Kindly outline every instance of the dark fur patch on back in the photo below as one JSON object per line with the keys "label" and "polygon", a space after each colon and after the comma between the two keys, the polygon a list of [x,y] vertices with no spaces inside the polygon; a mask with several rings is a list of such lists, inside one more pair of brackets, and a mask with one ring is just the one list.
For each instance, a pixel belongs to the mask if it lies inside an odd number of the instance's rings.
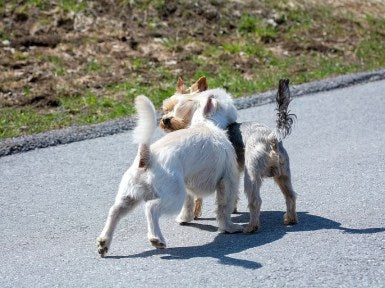
{"label": "dark fur patch on back", "polygon": [[239,167],[239,168],[243,169],[245,161],[244,150],[245,146],[243,141],[242,134],[240,128],[241,124],[239,123],[234,122],[227,127],[227,132],[228,138],[232,144],[235,150]]}

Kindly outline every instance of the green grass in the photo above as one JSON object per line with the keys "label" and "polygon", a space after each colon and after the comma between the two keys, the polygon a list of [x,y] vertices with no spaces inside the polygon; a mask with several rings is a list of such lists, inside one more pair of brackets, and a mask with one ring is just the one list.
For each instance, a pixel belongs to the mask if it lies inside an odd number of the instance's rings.
{"label": "green grass", "polygon": [[103,67],[102,66],[96,59],[93,59],[86,64],[84,69],[87,74],[91,74],[95,72],[101,71]]}
{"label": "green grass", "polygon": [[260,37],[258,38],[268,37],[272,38],[276,37],[277,33],[277,29],[265,22],[262,18],[257,16],[253,16],[246,14],[247,15],[243,15],[239,21],[238,25],[238,29],[240,33],[248,36],[249,37]]}
{"label": "green grass", "polygon": [[28,0],[27,3],[28,5],[37,7],[38,8],[42,10],[45,10],[47,7],[49,3],[49,1],[47,0]]}
{"label": "green grass", "polygon": [[[195,65],[193,70],[182,67],[181,71],[177,72],[162,62],[155,62],[148,58],[138,56],[127,60],[127,69],[133,74],[129,78],[94,89],[85,88],[81,91],[73,93],[69,87],[57,87],[56,92],[60,107],[41,109],[37,107],[0,107],[0,139],[76,125],[92,124],[133,114],[135,110],[133,106],[134,98],[138,95],[143,94],[149,97],[157,107],[161,106],[163,100],[173,94],[177,77],[188,75],[185,80],[187,86],[202,75],[206,76],[210,87],[223,87],[236,97],[276,88],[279,78],[290,78],[293,85],[343,74],[385,68],[385,20],[368,14],[358,18],[348,13],[339,13],[324,5],[316,5],[306,10],[299,6],[289,7],[286,1],[263,1],[267,10],[274,10],[280,17],[281,25],[274,27],[258,16],[250,14],[243,14],[234,25],[234,33],[219,38],[218,43],[212,44],[192,38],[163,38],[162,45],[168,53],[178,56],[187,44],[194,42],[203,52],[182,55],[184,60]],[[90,60],[78,68],[85,75],[101,77],[104,73],[111,72],[108,62],[92,56]],[[47,56],[43,55],[38,58],[42,63],[47,62],[53,75],[65,81],[69,67],[64,60],[56,56]],[[86,1],[58,0],[58,5],[64,11],[78,13],[86,8]],[[130,1],[122,0],[121,5],[128,6],[132,5],[162,9],[167,1]],[[44,10],[48,2],[43,0],[27,0],[27,4]],[[16,51],[12,56],[14,61],[29,61],[28,57],[21,52]],[[274,52],[277,47],[297,51],[288,56]],[[23,96],[32,97],[30,84],[23,86]],[[90,36],[82,40],[90,45],[98,42]],[[147,23],[151,29],[157,29],[155,19]],[[5,31],[0,30],[0,40],[9,38]],[[227,19],[221,18],[223,25],[228,25]],[[238,60],[229,64],[228,57]],[[6,5],[0,1],[0,8]],[[355,40],[350,43],[344,43],[351,39]]]}
{"label": "green grass", "polygon": [[131,112],[134,111],[132,107],[133,102],[135,97],[142,94],[148,96],[153,102],[157,107],[161,106],[163,100],[171,96],[175,90],[175,86],[174,79],[167,78],[167,73],[164,77],[167,79],[163,85],[156,86],[152,86],[130,82],[119,83],[109,86],[107,90],[119,92],[125,92],[127,96],[126,97],[125,101],[128,102],[131,107]]}
{"label": "green grass", "polygon": [[28,134],[41,132],[44,131],[64,127],[71,123],[70,118],[69,120],[70,115],[59,113],[53,113],[43,114],[31,108],[1,108],[0,125],[0,138],[6,138],[13,137],[21,135],[28,131]]}
{"label": "green grass", "polygon": [[78,13],[85,9],[87,6],[87,5],[86,1],[72,0],[60,0],[59,2],[59,6],[63,11],[67,12],[71,12]]}
{"label": "green grass", "polygon": [[247,15],[243,15],[240,20],[238,25],[238,29],[240,32],[245,34],[255,32],[257,28],[261,21],[259,17],[257,17],[246,14]]}
{"label": "green grass", "polygon": [[[356,72],[360,69],[355,65],[345,65],[335,59],[328,59],[317,57],[313,58],[312,66],[317,68],[307,67],[308,57],[301,57],[297,59],[281,59],[274,65],[267,69],[263,67],[255,70],[255,76],[253,80],[246,80],[239,71],[234,71],[231,67],[224,65],[217,75],[205,70],[197,71],[194,78],[197,79],[202,76],[207,76],[209,87],[223,87],[231,92],[234,97],[243,96],[252,93],[256,93],[265,91],[269,89],[275,88],[280,78],[290,78],[292,83],[296,84],[323,79],[332,75],[337,75]],[[293,71],[296,67],[298,71]]]}
{"label": "green grass", "polygon": [[360,42],[356,50],[356,54],[359,59],[369,67],[369,69],[374,69],[378,67],[378,66],[383,67],[385,66],[385,56],[384,58],[385,50],[385,19],[380,19],[367,16],[367,19],[371,29],[366,35],[365,39]]}

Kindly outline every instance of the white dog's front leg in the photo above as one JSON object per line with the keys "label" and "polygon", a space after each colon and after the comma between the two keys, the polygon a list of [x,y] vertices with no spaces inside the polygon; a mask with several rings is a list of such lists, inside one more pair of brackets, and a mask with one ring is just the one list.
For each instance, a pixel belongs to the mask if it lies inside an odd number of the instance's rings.
{"label": "white dog's front leg", "polygon": [[162,249],[166,247],[166,243],[164,238],[161,232],[159,224],[160,211],[159,206],[159,200],[151,200],[146,202],[145,207],[145,212],[147,220],[148,228],[148,239],[153,246],[159,249]]}
{"label": "white dog's front leg", "polygon": [[178,216],[177,215],[176,221],[181,224],[190,222],[194,220],[195,214],[194,216],[194,211],[195,203],[194,198],[191,194],[187,193],[185,201],[181,211]]}

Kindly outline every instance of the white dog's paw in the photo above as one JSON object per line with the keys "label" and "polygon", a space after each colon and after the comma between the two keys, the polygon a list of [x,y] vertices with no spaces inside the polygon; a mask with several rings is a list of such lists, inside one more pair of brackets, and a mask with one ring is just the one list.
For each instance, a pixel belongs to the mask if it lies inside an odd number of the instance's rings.
{"label": "white dog's paw", "polygon": [[156,247],[158,249],[162,249],[166,248],[166,244],[165,241],[163,241],[157,238],[149,238],[149,240],[152,246]]}
{"label": "white dog's paw", "polygon": [[195,216],[194,215],[193,213],[187,213],[189,214],[185,213],[187,214],[179,214],[177,218],[176,217],[176,222],[177,222],[182,225],[193,221]]}
{"label": "white dog's paw", "polygon": [[220,228],[220,231],[223,233],[230,233],[230,234],[234,233],[238,233],[243,231],[243,227],[242,225],[234,224],[235,223],[227,225],[225,228]]}
{"label": "white dog's paw", "polygon": [[97,245],[98,253],[99,253],[101,257],[105,257],[104,256],[108,251],[110,243],[110,238],[106,237],[100,237],[100,235],[97,239]]}

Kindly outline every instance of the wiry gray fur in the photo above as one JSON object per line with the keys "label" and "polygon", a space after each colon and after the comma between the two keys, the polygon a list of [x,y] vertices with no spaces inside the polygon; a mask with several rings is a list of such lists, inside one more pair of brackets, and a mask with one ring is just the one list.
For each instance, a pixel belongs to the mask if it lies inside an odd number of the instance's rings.
{"label": "wiry gray fur", "polygon": [[[289,79],[280,79],[276,98],[277,104],[277,111],[276,128],[272,129],[257,122],[248,122],[232,124],[228,128],[228,136],[236,150],[239,168],[244,170],[244,190],[248,200],[248,205],[250,213],[250,222],[243,231],[249,233],[258,229],[259,225],[259,218],[262,201],[260,194],[260,189],[263,179],[268,177],[272,177],[279,187],[285,198],[286,204],[286,212],[284,215],[284,221],[285,225],[297,223],[296,204],[296,194],[292,186],[291,180],[290,163],[288,154],[281,140],[290,134],[292,125],[296,116],[289,113],[288,108],[290,100]],[[242,150],[240,143],[244,145]]]}

